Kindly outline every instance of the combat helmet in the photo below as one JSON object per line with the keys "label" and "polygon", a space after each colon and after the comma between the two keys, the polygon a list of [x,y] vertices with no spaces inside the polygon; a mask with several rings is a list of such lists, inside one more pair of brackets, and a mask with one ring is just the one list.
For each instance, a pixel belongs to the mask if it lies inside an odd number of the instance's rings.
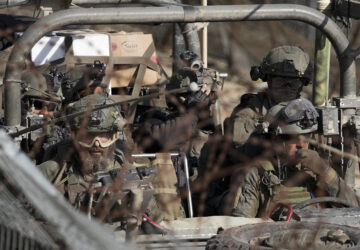
{"label": "combat helmet", "polygon": [[311,102],[306,99],[300,98],[291,101],[287,103],[284,102],[274,106],[268,112],[265,117],[265,124],[268,124],[267,132],[279,135],[284,134],[305,134],[317,131],[318,127],[318,119],[319,115],[314,107]]}
{"label": "combat helmet", "polygon": [[88,95],[73,103],[66,113],[69,115],[80,112],[85,112],[84,114],[77,116],[69,118],[68,123],[70,126],[70,130],[77,131],[81,129],[86,129],[89,133],[100,132],[121,132],[125,124],[125,121],[120,113],[120,109],[116,106],[112,106],[102,109],[91,111],[91,109],[97,108],[106,105],[115,103],[114,101],[106,96],[101,94],[94,94],[92,95]]}
{"label": "combat helmet", "polygon": [[261,79],[264,81],[268,80],[267,76],[271,75],[278,76],[289,77],[293,77],[300,78],[304,80],[304,85],[308,85],[311,81],[312,73],[312,66],[310,61],[309,56],[302,48],[294,46],[281,46],[271,50],[263,60],[260,66],[252,66],[250,73],[252,80],[257,81],[255,80]]}
{"label": "combat helmet", "polygon": [[22,74],[21,79],[22,98],[27,98],[25,97],[36,99],[40,99],[55,102],[61,102],[62,99],[60,95],[56,94],[50,86],[50,85],[44,75],[36,71],[27,71]]}

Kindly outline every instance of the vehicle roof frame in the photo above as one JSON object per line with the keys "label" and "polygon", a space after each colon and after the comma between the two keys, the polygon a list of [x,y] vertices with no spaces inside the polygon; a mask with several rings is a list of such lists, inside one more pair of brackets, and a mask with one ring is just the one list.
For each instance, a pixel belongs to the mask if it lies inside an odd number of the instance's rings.
{"label": "vehicle roof frame", "polygon": [[340,94],[341,98],[354,98],[356,95],[356,73],[355,62],[349,47],[349,41],[338,25],[327,16],[316,10],[303,5],[287,4],[280,4],[264,5],[223,5],[201,6],[181,6],[147,7],[103,8],[83,8],[63,10],[42,18],[29,27],[19,39],[16,43],[7,63],[4,80],[5,88],[5,126],[14,127],[20,126],[21,116],[21,102],[20,79],[22,71],[27,67],[25,62],[29,55],[32,46],[42,37],[51,31],[75,24],[83,25],[88,24],[134,24],[157,23],[182,23],[205,22],[246,21],[295,20],[307,23],[322,31],[327,36],[335,50],[339,61],[340,69]]}

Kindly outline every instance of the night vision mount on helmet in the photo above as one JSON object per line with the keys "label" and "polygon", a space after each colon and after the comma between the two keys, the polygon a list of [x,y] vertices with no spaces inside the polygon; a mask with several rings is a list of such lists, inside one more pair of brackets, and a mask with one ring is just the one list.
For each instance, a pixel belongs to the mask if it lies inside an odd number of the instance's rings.
{"label": "night vision mount on helmet", "polygon": [[266,81],[268,80],[267,75],[275,76],[292,77],[304,79],[304,85],[308,85],[311,81],[312,73],[312,66],[310,61],[309,56],[302,48],[294,46],[281,46],[271,50],[268,54],[263,60],[260,66],[252,66],[250,73],[251,78],[255,81],[259,79]]}
{"label": "night vision mount on helmet", "polygon": [[114,101],[104,95],[94,94],[85,97],[74,103],[71,107],[68,114],[70,115],[79,112],[89,111],[84,114],[79,116],[73,117],[69,120],[70,129],[74,131],[81,129],[82,125],[89,132],[117,132],[122,131],[125,124],[125,121],[120,113],[120,109],[116,106],[112,106],[107,108],[91,111],[92,108],[96,108],[100,106],[103,106],[114,103]]}
{"label": "night vision mount on helmet", "polygon": [[318,113],[314,107],[311,102],[306,99],[299,98],[294,100],[287,103],[283,102],[271,108],[268,112],[265,117],[265,121],[261,125],[263,132],[278,134],[304,134],[314,132],[318,130]]}
{"label": "night vision mount on helmet", "polygon": [[27,71],[22,74],[21,79],[22,98],[32,98],[45,100],[55,102],[61,102],[62,98],[61,94],[57,93],[55,93],[55,91],[52,87],[47,81],[46,77],[42,74],[34,70],[35,71]]}

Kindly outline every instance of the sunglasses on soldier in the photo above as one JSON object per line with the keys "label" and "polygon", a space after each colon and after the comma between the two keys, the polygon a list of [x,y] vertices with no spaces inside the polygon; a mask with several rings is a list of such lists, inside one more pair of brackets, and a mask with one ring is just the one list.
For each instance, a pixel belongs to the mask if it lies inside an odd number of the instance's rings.
{"label": "sunglasses on soldier", "polygon": [[103,148],[109,147],[111,145],[118,139],[118,133],[108,132],[104,132],[106,133],[87,133],[86,136],[81,137],[78,141],[79,144],[84,147],[89,148],[93,147],[95,144],[95,142],[98,142],[100,147]]}
{"label": "sunglasses on soldier", "polygon": [[271,79],[271,88],[274,89],[280,89],[287,88],[287,87],[292,89],[297,90],[302,87],[303,83],[303,81],[299,78],[289,77],[285,77],[273,76]]}
{"label": "sunglasses on soldier", "polygon": [[45,107],[46,107],[48,111],[52,112],[55,111],[58,105],[58,103],[54,102],[47,101],[36,99],[35,100],[31,100],[31,106],[32,106],[37,110],[41,110]]}
{"label": "sunglasses on soldier", "polygon": [[289,141],[299,140],[300,136],[306,138],[306,139],[310,139],[312,137],[312,133],[307,133],[309,134],[284,134],[278,135],[279,139],[280,137],[282,141],[284,141],[291,142]]}

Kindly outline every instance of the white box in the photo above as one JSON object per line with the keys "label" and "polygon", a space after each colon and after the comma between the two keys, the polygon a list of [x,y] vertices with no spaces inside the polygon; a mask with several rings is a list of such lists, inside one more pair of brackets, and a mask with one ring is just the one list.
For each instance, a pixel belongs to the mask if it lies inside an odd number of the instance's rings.
{"label": "white box", "polygon": [[82,34],[80,35],[73,35],[72,37],[73,41],[72,45],[73,45],[74,56],[110,56],[109,40],[109,36],[106,34]]}
{"label": "white box", "polygon": [[55,36],[50,37],[46,36],[40,39],[33,47],[31,51],[31,59],[35,66],[39,66],[65,57],[65,37]]}

